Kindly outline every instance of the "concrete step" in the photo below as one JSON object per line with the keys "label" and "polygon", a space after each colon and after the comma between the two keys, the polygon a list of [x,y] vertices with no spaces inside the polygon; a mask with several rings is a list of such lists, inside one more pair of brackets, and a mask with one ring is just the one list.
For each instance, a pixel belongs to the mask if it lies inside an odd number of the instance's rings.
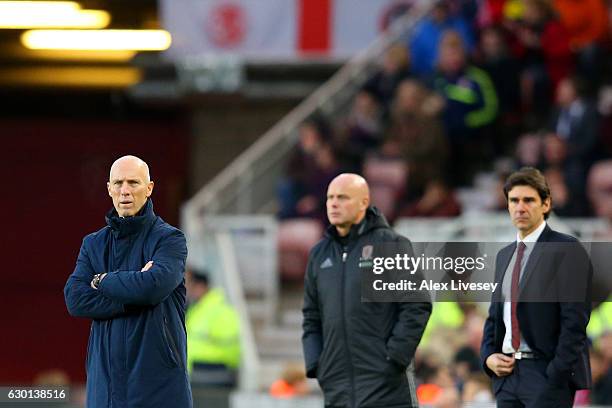
{"label": "concrete step", "polygon": [[280,320],[280,324],[282,327],[293,328],[297,328],[301,331],[302,325],[303,317],[301,309],[289,309],[291,310],[286,310],[281,313]]}
{"label": "concrete step", "polygon": [[259,355],[263,358],[267,358],[302,359],[301,328],[273,326],[268,326],[260,329],[255,334]]}

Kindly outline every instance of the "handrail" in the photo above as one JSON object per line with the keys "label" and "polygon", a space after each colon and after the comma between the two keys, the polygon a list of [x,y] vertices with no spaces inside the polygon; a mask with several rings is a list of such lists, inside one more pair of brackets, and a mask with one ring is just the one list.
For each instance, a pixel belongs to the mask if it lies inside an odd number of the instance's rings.
{"label": "handrail", "polygon": [[241,364],[238,381],[240,389],[246,391],[256,391],[258,387],[258,376],[260,365],[259,358],[256,347],[254,332],[249,316],[236,260],[236,255],[232,239],[229,232],[217,232],[216,237],[224,272],[223,277],[225,281],[224,287],[227,292],[229,300],[236,310],[240,323]]}

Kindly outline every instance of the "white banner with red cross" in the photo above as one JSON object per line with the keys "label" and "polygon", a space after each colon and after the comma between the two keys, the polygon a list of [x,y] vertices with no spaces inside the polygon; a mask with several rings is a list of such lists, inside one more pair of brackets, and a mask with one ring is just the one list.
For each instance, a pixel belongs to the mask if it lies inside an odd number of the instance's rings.
{"label": "white banner with red cross", "polygon": [[167,52],[173,58],[210,54],[235,54],[249,58],[272,59],[292,59],[306,57],[322,57],[345,58],[364,48],[398,16],[413,4],[415,0],[160,0],[163,26],[172,34],[172,46]]}

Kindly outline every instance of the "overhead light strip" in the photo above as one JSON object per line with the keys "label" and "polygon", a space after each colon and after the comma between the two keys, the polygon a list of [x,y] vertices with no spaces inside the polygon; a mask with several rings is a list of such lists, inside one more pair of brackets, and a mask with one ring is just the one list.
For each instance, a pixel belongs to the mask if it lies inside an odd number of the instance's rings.
{"label": "overhead light strip", "polygon": [[96,29],[103,28],[108,26],[111,18],[109,13],[103,10],[82,10],[80,5],[75,2],[66,2],[60,1],[56,2],[34,1],[0,1],[0,29],[56,28],[85,28]]}
{"label": "overhead light strip", "polygon": [[136,84],[142,80],[142,74],[141,70],[133,67],[102,67],[98,66],[84,67],[68,67],[46,66],[40,66],[36,67],[16,68],[0,68],[0,85],[5,86],[12,86],[57,87],[77,87],[124,88],[132,86]]}
{"label": "overhead light strip", "polygon": [[82,6],[78,3],[73,1],[0,1],[0,12],[3,13],[30,12],[53,13],[55,12],[60,13],[68,13],[80,10]]}
{"label": "overhead light strip", "polygon": [[21,42],[26,48],[33,49],[60,50],[121,50],[144,51],[161,51],[171,47],[171,34],[164,30],[28,30],[21,35]]}
{"label": "overhead light strip", "polygon": [[19,56],[22,58],[30,58],[42,60],[56,60],[86,62],[125,62],[130,60],[136,55],[136,51],[130,50],[27,50],[24,54]]}
{"label": "overhead light strip", "polygon": [[86,28],[97,29],[107,27],[110,22],[110,13],[100,10],[81,10],[77,13],[69,14],[56,13],[58,14],[50,13],[20,14],[10,15],[0,13],[0,29],[21,29],[44,28]]}

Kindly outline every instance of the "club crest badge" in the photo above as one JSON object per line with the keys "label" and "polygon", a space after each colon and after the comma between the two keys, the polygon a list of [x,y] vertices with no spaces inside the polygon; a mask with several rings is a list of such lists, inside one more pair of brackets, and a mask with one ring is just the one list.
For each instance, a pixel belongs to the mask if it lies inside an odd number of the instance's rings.
{"label": "club crest badge", "polygon": [[373,250],[373,246],[371,245],[364,245],[362,249],[362,257],[361,255],[362,260],[367,260],[372,258]]}

